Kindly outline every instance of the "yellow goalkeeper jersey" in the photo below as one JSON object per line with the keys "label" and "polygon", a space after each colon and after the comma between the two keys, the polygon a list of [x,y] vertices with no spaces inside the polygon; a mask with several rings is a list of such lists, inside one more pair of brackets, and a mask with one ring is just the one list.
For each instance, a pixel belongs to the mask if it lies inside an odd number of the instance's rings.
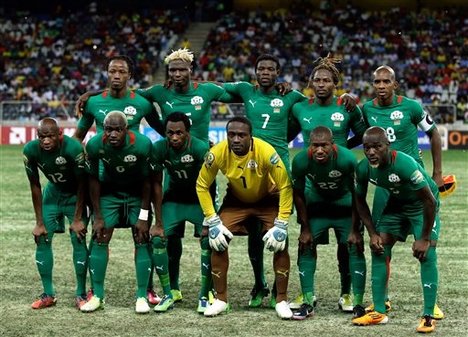
{"label": "yellow goalkeeper jersey", "polygon": [[227,139],[213,147],[207,155],[198,177],[196,187],[199,200],[205,216],[209,217],[215,214],[212,199],[208,189],[215,179],[219,170],[227,177],[229,185],[229,191],[238,199],[246,203],[253,204],[259,201],[274,191],[279,191],[279,209],[278,218],[287,221],[290,215],[292,208],[292,189],[289,177],[285,167],[279,156],[271,145],[260,139],[253,137],[249,152],[243,156],[238,156],[229,150]]}

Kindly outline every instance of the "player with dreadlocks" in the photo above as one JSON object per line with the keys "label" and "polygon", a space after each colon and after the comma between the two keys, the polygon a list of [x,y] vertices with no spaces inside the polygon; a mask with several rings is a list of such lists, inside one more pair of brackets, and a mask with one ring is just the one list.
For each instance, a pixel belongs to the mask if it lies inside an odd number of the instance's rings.
{"label": "player with dreadlocks", "polygon": [[[317,252],[316,248],[317,244],[329,244],[328,229],[333,228],[338,242],[337,257],[341,280],[341,292],[338,305],[344,312],[350,312],[354,310],[363,311],[362,303],[365,285],[366,266],[363,251],[363,246],[351,246],[348,252],[348,236],[351,231],[351,225],[352,209],[351,198],[346,199],[345,204],[336,203],[320,196],[326,189],[331,190],[337,185],[323,184],[319,181],[308,181],[312,186],[307,186],[308,192],[316,189],[315,193],[307,193],[304,200],[307,205],[307,215],[310,220],[309,224],[301,223],[301,233],[299,239],[301,247],[310,247],[300,251],[298,261],[303,301],[303,306],[298,308],[302,302],[300,298],[296,299],[291,305],[299,310],[293,315],[298,319],[306,318],[312,309],[306,305],[312,306],[315,301],[314,290],[314,275],[316,267]],[[292,111],[293,116],[301,128],[305,147],[309,147],[310,132],[319,126],[324,126],[332,130],[334,143],[343,147],[352,148],[360,143],[366,126],[363,120],[361,111],[358,106],[348,111],[342,103],[340,98],[334,95],[340,76],[338,66],[342,60],[328,56],[315,61],[309,82],[315,93],[315,98],[294,105]],[[350,294],[351,282],[353,286],[354,300],[353,304]],[[354,138],[348,139],[350,130],[354,132]],[[311,234],[305,236],[310,227]],[[338,209],[347,210],[339,213]]]}

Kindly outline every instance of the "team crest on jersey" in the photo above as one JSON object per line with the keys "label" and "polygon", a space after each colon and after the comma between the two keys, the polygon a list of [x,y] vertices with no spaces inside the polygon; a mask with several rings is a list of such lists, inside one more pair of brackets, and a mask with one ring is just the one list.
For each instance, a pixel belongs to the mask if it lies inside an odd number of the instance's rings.
{"label": "team crest on jersey", "polygon": [[397,175],[393,173],[391,174],[390,174],[388,178],[391,183],[397,183],[401,181],[400,177]]}
{"label": "team crest on jersey", "polygon": [[270,106],[273,107],[273,112],[275,113],[279,113],[281,111],[281,107],[285,106],[284,105],[283,101],[281,99],[277,98],[276,98],[272,100],[271,99]]}
{"label": "team crest on jersey", "polygon": [[258,163],[255,160],[251,159],[247,164],[247,168],[250,169],[256,169],[258,167]]}
{"label": "team crest on jersey", "polygon": [[124,158],[124,162],[135,162],[137,161],[137,157],[134,155],[130,155],[132,154],[125,156]]}
{"label": "team crest on jersey", "polygon": [[329,172],[329,177],[332,178],[337,178],[343,175],[342,174],[340,171],[336,170],[333,170]]}
{"label": "team crest on jersey", "polygon": [[195,110],[201,110],[202,106],[202,105],[204,102],[203,98],[200,96],[193,96],[191,100],[191,104],[194,106]]}
{"label": "team crest on jersey", "polygon": [[135,107],[131,106],[126,106],[128,107],[125,107],[124,111],[123,111],[127,117],[128,120],[132,120],[133,118],[137,113],[137,111]]}
{"label": "team crest on jersey", "polygon": [[279,155],[275,152],[270,158],[270,163],[273,164],[273,165],[278,163],[280,159]]}
{"label": "team crest on jersey", "polygon": [[333,122],[333,124],[335,127],[339,127],[341,126],[341,122],[345,121],[343,120],[345,119],[343,114],[339,112],[336,112],[332,114],[331,117],[330,117]]}
{"label": "team crest on jersey", "polygon": [[411,182],[416,185],[417,184],[421,183],[424,179],[424,177],[422,173],[418,170],[417,170],[413,172],[410,178]]}
{"label": "team crest on jersey", "polygon": [[58,156],[55,161],[55,164],[58,165],[63,165],[67,163],[66,159],[64,157],[60,156]]}
{"label": "team crest on jersey", "polygon": [[205,165],[207,168],[211,168],[212,165],[215,159],[214,153],[210,152],[206,155],[205,160]]}
{"label": "team crest on jersey", "polygon": [[181,163],[189,163],[194,161],[194,159],[192,155],[188,154],[181,157]]}
{"label": "team crest on jersey", "polygon": [[390,115],[390,119],[392,120],[394,125],[400,125],[403,118],[404,117],[403,112],[396,110],[398,111],[393,111]]}

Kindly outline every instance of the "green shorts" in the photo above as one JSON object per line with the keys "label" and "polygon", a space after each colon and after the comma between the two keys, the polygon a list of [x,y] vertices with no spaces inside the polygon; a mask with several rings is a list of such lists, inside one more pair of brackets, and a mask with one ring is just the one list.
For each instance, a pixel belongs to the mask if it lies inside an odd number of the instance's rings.
{"label": "green shorts", "polygon": [[351,199],[351,195],[347,194],[340,198],[332,201],[326,199],[315,194],[307,196],[307,213],[309,220],[309,227],[313,236],[313,239],[316,244],[329,244],[329,228],[334,230],[337,243],[341,244],[346,243],[352,226],[352,222],[351,218],[352,214]]}
{"label": "green shorts", "polygon": [[[423,210],[419,212],[405,212],[383,213],[376,225],[377,232],[391,234],[399,241],[404,242],[409,234],[413,234],[414,239],[417,240],[421,238],[424,221]],[[440,219],[438,213],[436,213],[435,219],[431,233],[430,239],[437,241],[439,237],[440,229]]]}
{"label": "green shorts", "polygon": [[141,206],[141,198],[124,193],[114,193],[112,194],[105,194],[100,197],[100,201],[101,213],[104,220],[104,228],[125,227],[123,228],[133,227],[137,222]]}
{"label": "green shorts", "polygon": [[[50,233],[65,233],[65,217],[67,217],[69,224],[72,224],[75,213],[76,202],[77,198],[75,194],[60,191],[49,182],[43,190],[42,203],[43,220],[46,230]],[[86,209],[83,210],[82,219],[87,226],[88,222],[88,218],[86,214]]]}
{"label": "green shorts", "polygon": [[204,217],[202,210],[199,204],[187,204],[171,202],[166,202],[162,204],[162,216],[165,236],[169,236],[173,235],[179,237],[184,237],[185,225],[185,221],[188,221],[194,224],[194,236],[199,237],[201,236]]}

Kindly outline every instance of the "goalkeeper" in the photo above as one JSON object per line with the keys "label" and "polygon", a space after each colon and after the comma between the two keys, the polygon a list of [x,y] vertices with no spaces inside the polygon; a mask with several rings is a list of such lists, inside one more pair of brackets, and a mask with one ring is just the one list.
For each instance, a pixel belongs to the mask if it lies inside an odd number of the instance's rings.
{"label": "goalkeeper", "polygon": [[[229,261],[228,250],[229,241],[235,235],[247,235],[250,230],[247,219],[255,218],[263,224],[265,247],[274,252],[273,263],[277,293],[275,310],[281,319],[290,319],[292,314],[287,301],[287,292],[290,264],[290,259],[287,247],[287,226],[292,207],[292,190],[285,166],[271,145],[252,136],[252,124],[246,117],[234,117],[226,125],[227,139],[213,147],[206,157],[197,180],[197,192],[205,217],[204,225],[209,227],[209,243],[213,250],[211,259],[213,282],[218,297],[204,312],[204,316],[215,316],[229,310],[227,287],[227,274]],[[219,215],[215,213],[209,187],[214,181],[219,170],[228,178],[228,188]]]}

